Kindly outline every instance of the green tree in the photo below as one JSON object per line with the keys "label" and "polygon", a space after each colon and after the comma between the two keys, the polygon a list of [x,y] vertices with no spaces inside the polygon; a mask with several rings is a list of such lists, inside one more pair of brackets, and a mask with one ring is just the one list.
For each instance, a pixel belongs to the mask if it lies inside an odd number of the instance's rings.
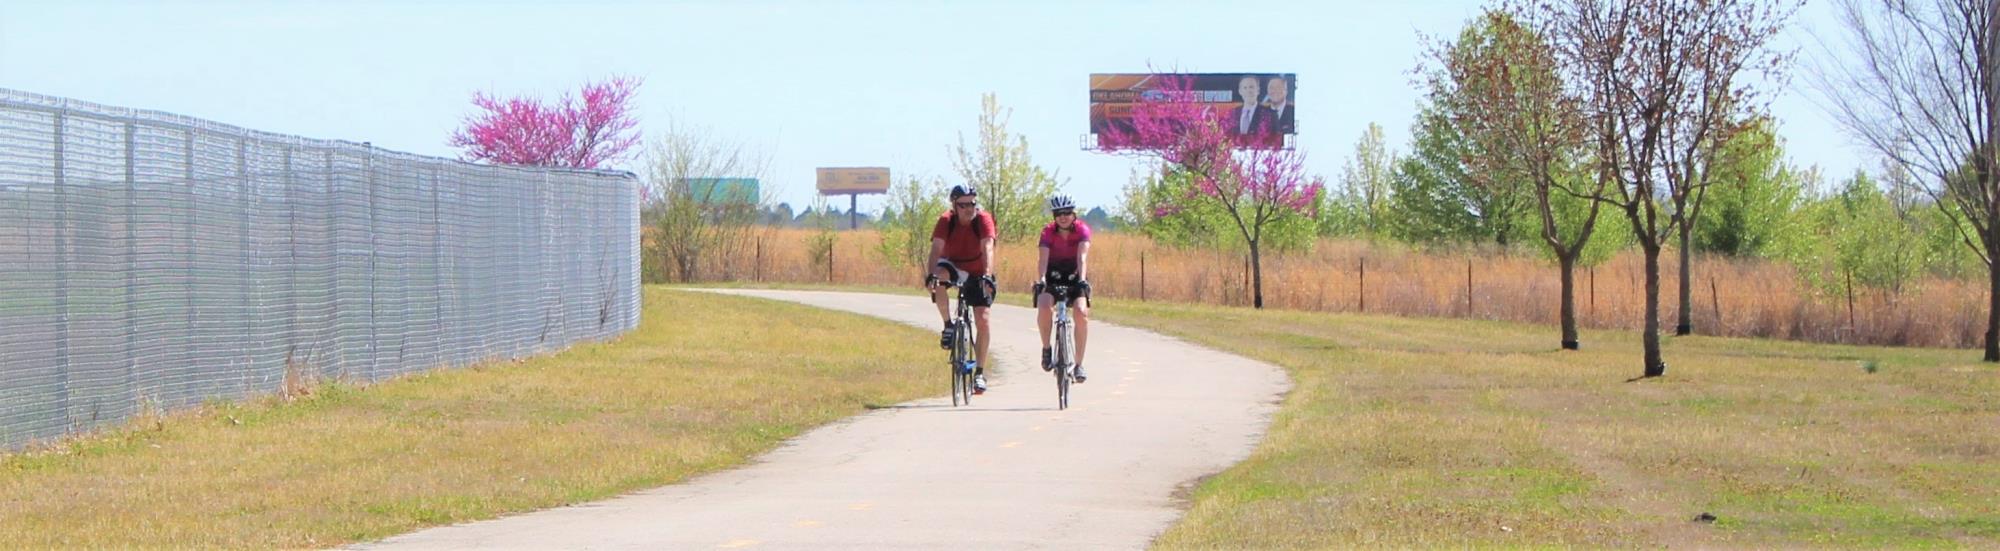
{"label": "green tree", "polygon": [[1804,190],[1800,174],[1784,163],[1782,145],[1772,131],[1770,118],[1759,118],[1721,148],[1711,178],[1712,183],[1704,209],[1708,214],[1703,223],[1694,228],[1693,248],[1699,251],[1746,257],[1767,257],[1776,255],[1779,238],[1793,230],[1788,227],[1799,207]]}
{"label": "green tree", "polygon": [[1864,172],[1858,172],[1834,194],[1808,202],[1801,212],[1802,238],[1787,241],[1786,258],[1798,267],[1800,276],[1807,285],[1829,296],[1842,296],[1864,287],[1900,293],[1923,271],[1928,248],[1913,211],[1899,209],[1876,181]]}
{"label": "green tree", "polygon": [[876,252],[884,262],[893,265],[907,265],[921,272],[921,264],[926,258],[932,244],[931,235],[938,216],[948,208],[947,187],[941,179],[930,178],[907,177],[890,188],[879,229],[880,241]]}
{"label": "green tree", "polygon": [[1047,198],[1064,187],[1058,176],[1033,163],[1026,137],[1011,134],[1007,129],[1012,109],[1002,108],[994,94],[989,93],[982,96],[978,144],[968,146],[962,135],[957,146],[952,149],[954,166],[963,180],[977,188],[983,208],[994,215],[999,242],[1019,242],[1037,237],[1047,217],[1045,207]]}
{"label": "green tree", "polygon": [[1394,152],[1387,148],[1381,125],[1371,122],[1355,145],[1355,153],[1345,164],[1339,195],[1333,202],[1349,205],[1344,212],[1337,208],[1334,213],[1351,213],[1357,220],[1361,233],[1374,237],[1385,230],[1392,194],[1391,178],[1397,158]]}
{"label": "green tree", "polygon": [[1511,226],[1519,220],[1510,220],[1503,214],[1497,224],[1486,224],[1486,209],[1481,209],[1483,188],[1473,185],[1465,173],[1464,159],[1476,155],[1444,114],[1434,105],[1427,105],[1420,110],[1417,123],[1412,126],[1412,153],[1397,160],[1390,182],[1391,191],[1388,209],[1391,214],[1386,224],[1389,235],[1400,241],[1420,245],[1442,245],[1471,242],[1491,238],[1504,245],[1511,236]]}
{"label": "green tree", "polygon": [[1914,213],[1919,220],[1924,232],[1924,243],[1927,270],[1936,276],[1954,278],[1970,278],[1985,275],[1986,265],[1973,249],[1966,246],[1964,236],[1971,235],[1974,229],[1962,220],[1949,216],[1945,210],[1934,207],[1926,197]]}

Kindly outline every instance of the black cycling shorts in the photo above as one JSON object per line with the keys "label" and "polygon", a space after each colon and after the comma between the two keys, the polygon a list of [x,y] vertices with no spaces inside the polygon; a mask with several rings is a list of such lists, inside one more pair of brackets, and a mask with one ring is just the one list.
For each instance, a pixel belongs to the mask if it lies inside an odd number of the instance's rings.
{"label": "black cycling shorts", "polygon": [[1033,292],[1038,297],[1046,292],[1045,286],[1056,285],[1064,286],[1071,289],[1074,297],[1083,299],[1081,304],[1088,305],[1091,294],[1090,287],[1086,281],[1079,285],[1076,279],[1077,266],[1074,261],[1062,262],[1051,262],[1049,272],[1044,276],[1046,284],[1038,283],[1035,287]]}
{"label": "black cycling shorts", "polygon": [[942,282],[949,286],[959,287],[968,305],[977,308],[990,307],[994,302],[997,290],[990,275],[983,275],[977,279],[981,284],[971,285],[964,285],[966,281],[973,279],[969,273],[959,269],[947,259],[938,260],[937,266],[948,270],[955,275],[950,279]]}

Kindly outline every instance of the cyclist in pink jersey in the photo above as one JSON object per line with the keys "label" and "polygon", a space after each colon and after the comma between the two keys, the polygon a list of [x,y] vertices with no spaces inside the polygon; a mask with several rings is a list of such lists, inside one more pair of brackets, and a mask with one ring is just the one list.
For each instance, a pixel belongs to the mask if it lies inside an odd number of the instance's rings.
{"label": "cyclist in pink jersey", "polygon": [[1074,201],[1070,196],[1059,194],[1049,198],[1048,205],[1053,220],[1041,232],[1037,273],[1044,275],[1034,286],[1038,316],[1037,320],[1042,344],[1042,369],[1052,370],[1052,351],[1050,343],[1053,320],[1053,295],[1047,292],[1050,286],[1061,285],[1071,287],[1072,311],[1075,327],[1076,364],[1074,370],[1075,382],[1082,383],[1086,381],[1083,358],[1088,338],[1090,289],[1087,279],[1091,231],[1088,225],[1077,217]]}

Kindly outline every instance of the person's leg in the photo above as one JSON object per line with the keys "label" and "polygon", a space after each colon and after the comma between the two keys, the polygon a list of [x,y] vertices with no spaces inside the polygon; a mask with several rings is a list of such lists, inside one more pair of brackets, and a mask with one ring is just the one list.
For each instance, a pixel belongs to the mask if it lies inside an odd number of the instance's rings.
{"label": "person's leg", "polygon": [[1038,287],[1036,300],[1038,329],[1041,340],[1041,366],[1045,371],[1052,368],[1052,357],[1051,340],[1053,313],[1053,297],[1046,293],[1042,293]]}
{"label": "person's leg", "polygon": [[974,339],[972,343],[976,354],[977,362],[974,374],[974,394],[983,394],[988,387],[983,374],[990,361],[990,318],[989,311],[996,290],[990,287],[984,277],[964,273],[960,288],[961,296],[965,302],[965,306],[974,309],[971,313],[974,329]]}
{"label": "person's leg", "polygon": [[976,334],[978,338],[976,342],[977,354],[980,369],[982,372],[989,363],[989,343],[990,339],[989,314],[989,307],[974,307],[974,319],[977,330]]}
{"label": "person's leg", "polygon": [[[932,291],[933,300],[939,313],[942,323],[949,325],[951,318],[949,308],[949,287],[940,286]],[[932,273],[940,282],[946,282],[953,281],[951,271],[942,266],[933,266]]]}

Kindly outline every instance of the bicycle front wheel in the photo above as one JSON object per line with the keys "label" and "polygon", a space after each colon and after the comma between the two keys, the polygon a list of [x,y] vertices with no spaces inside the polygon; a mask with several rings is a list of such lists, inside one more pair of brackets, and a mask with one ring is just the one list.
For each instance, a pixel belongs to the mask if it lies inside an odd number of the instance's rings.
{"label": "bicycle front wheel", "polygon": [[1075,364],[1072,354],[1072,334],[1073,328],[1069,320],[1065,319],[1058,323],[1053,345],[1052,360],[1057,366],[1055,373],[1058,392],[1059,410],[1066,410],[1070,396],[1070,389],[1073,377],[1072,373]]}
{"label": "bicycle front wheel", "polygon": [[970,404],[973,393],[974,371],[968,367],[975,354],[973,346],[972,325],[961,319],[956,322],[956,336],[954,340],[954,356],[953,373],[957,383],[958,394],[956,399],[962,401],[965,406]]}

